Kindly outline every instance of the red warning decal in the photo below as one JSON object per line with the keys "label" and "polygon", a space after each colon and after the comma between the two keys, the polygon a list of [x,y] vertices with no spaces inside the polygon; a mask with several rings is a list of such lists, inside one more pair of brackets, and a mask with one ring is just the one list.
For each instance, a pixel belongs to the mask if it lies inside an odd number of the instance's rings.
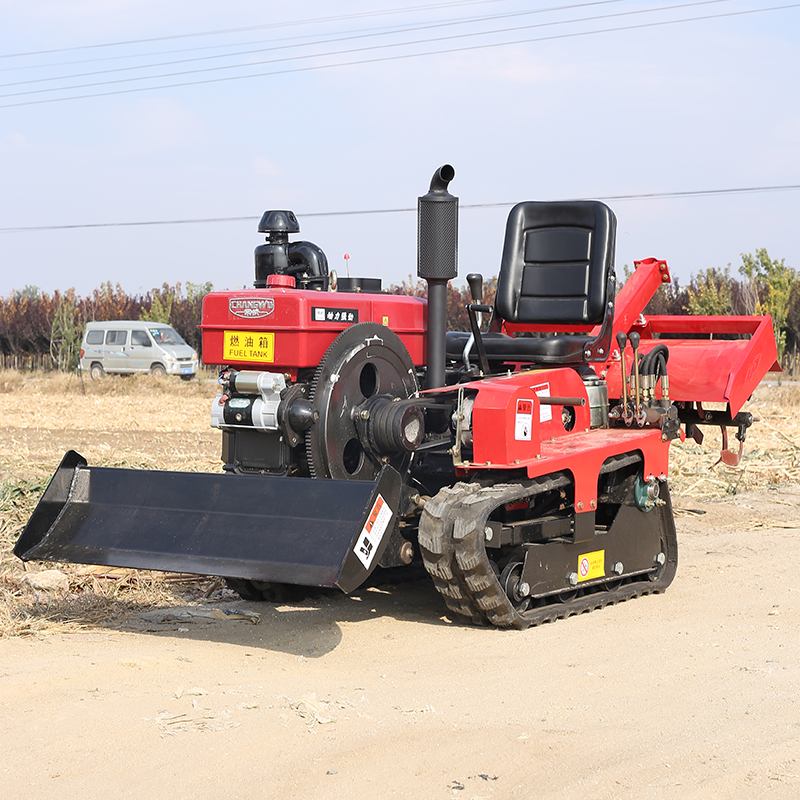
{"label": "red warning decal", "polygon": [[393,513],[390,507],[379,493],[354,547],[354,552],[365,568],[369,569],[380,544],[393,517]]}
{"label": "red warning decal", "polygon": [[531,441],[532,437],[533,417],[533,399],[519,399],[516,401],[515,424],[515,429],[514,438],[518,441]]}

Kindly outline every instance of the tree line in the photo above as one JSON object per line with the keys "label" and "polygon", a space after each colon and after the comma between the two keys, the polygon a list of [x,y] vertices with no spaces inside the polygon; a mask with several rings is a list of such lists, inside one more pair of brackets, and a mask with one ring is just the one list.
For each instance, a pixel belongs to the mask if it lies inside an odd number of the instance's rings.
{"label": "tree line", "polygon": [[111,320],[140,320],[169,323],[200,355],[202,351],[201,335],[198,326],[201,320],[202,298],[212,289],[212,285],[187,282],[185,289],[179,282],[172,287],[168,284],[141,295],[127,294],[120,286],[105,282],[88,296],[78,296],[74,290],[56,291],[51,295],[34,286],[15,291],[8,297],[0,298],[0,353],[5,357],[18,357],[22,363],[33,363],[62,370],[71,370],[77,366],[84,330],[87,322]]}
{"label": "tree line", "polygon": [[[128,294],[120,286],[105,282],[88,296],[78,296],[73,289],[49,294],[29,285],[0,299],[0,355],[34,359],[39,364],[62,370],[75,369],[85,326],[89,321],[137,319],[169,323],[202,356],[202,342],[200,330],[203,297],[213,289],[211,283],[163,285],[144,294]],[[793,366],[800,341],[800,275],[782,260],[771,259],[764,248],[752,254],[743,254],[737,277],[731,275],[731,267],[705,269],[692,276],[684,287],[678,279],[661,286],[645,310],[645,314],[771,315],[780,356]],[[468,287],[459,288],[449,283],[447,299],[447,330],[470,330],[466,306],[470,299]],[[427,297],[427,283],[409,276],[408,280],[389,286],[388,293]],[[492,305],[498,280],[493,277],[484,283],[483,303]],[[625,265],[620,287],[632,271]]]}

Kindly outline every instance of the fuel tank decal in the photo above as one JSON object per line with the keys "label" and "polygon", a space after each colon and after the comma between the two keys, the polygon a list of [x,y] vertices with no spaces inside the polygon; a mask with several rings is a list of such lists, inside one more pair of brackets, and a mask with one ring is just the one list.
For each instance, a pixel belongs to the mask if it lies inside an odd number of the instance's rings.
{"label": "fuel tank decal", "polygon": [[225,361],[245,361],[252,362],[273,363],[275,359],[275,334],[271,332],[231,331],[225,330],[223,344],[223,357]]}

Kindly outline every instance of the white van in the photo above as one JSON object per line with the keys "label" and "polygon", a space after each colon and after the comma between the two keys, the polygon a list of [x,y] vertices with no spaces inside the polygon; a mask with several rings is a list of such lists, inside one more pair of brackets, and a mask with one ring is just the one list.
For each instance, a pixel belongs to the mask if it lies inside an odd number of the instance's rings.
{"label": "white van", "polygon": [[88,372],[94,380],[102,378],[105,373],[126,373],[149,372],[155,375],[178,375],[185,380],[191,380],[198,371],[198,355],[169,324],[141,321],[119,321],[91,322],[87,324],[80,352],[80,369]]}

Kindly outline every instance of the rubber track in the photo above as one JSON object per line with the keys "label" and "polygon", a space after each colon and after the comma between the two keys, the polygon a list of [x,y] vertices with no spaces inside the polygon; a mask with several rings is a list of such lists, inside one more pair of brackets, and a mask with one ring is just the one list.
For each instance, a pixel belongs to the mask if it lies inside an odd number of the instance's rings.
{"label": "rubber track", "polygon": [[486,552],[484,532],[490,513],[502,505],[566,486],[571,481],[564,473],[511,483],[483,486],[476,483],[458,483],[441,491],[425,505],[419,528],[419,543],[425,566],[450,610],[479,624],[490,623],[498,627],[522,629],[565,618],[645,595],[663,592],[673,580],[677,566],[677,542],[671,503],[666,485],[662,485],[662,497],[666,502],[652,513],[658,513],[666,561],[659,574],[617,579],[604,584],[570,590],[566,586],[563,594],[539,599],[540,605],[520,613],[512,604],[499,582],[496,570]]}

